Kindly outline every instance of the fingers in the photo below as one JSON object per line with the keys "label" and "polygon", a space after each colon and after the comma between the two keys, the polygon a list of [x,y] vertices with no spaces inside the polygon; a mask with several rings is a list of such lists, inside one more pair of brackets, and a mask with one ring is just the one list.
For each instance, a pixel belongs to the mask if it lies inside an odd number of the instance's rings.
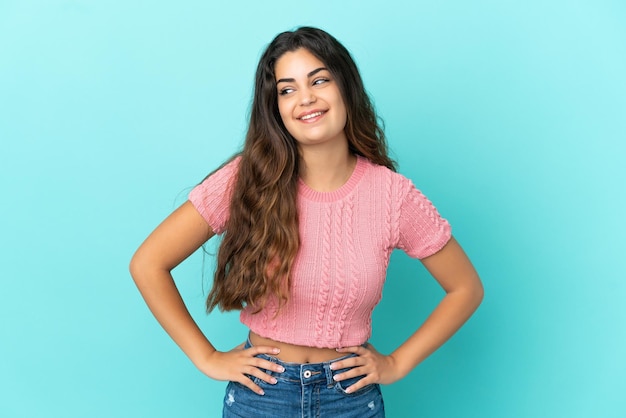
{"label": "fingers", "polygon": [[[284,368],[278,364],[265,359],[256,357],[259,354],[277,354],[281,351],[276,347],[260,346],[256,346],[250,348],[246,350],[248,356],[249,355],[251,360],[249,364],[253,366],[256,369],[264,369],[269,370],[280,373],[284,372]],[[258,377],[270,383],[269,376],[263,372],[263,376],[260,376],[254,373],[246,372],[251,375]]]}
{"label": "fingers", "polygon": [[367,363],[367,359],[360,356],[351,357],[331,363],[330,368],[332,370],[351,369],[356,367],[365,365]]}
{"label": "fingers", "polygon": [[261,396],[265,394],[265,393],[262,388],[261,388],[257,385],[250,379],[246,377],[243,378],[243,379],[238,382],[240,383],[252,391],[256,393]]}
{"label": "fingers", "polygon": [[279,374],[284,372],[284,368],[282,366],[271,363],[267,364],[251,365],[245,366],[242,370],[242,375],[248,377],[255,377],[269,384],[276,384],[277,380],[274,376],[274,374]]}
{"label": "fingers", "polygon": [[280,353],[280,349],[276,347],[264,346],[254,346],[247,349],[248,352],[252,353],[252,357],[253,356],[260,354],[278,354]]}
{"label": "fingers", "polygon": [[340,353],[348,353],[361,354],[367,351],[370,346],[368,343],[367,346],[368,348],[360,345],[358,346],[354,346],[338,348],[335,350]]}
{"label": "fingers", "polygon": [[374,353],[367,348],[360,346],[353,346],[351,347],[338,348],[336,352],[351,354],[356,354],[356,356],[348,358],[334,362],[330,365],[331,370],[338,370],[346,368],[352,368],[356,366],[365,365],[370,355]]}
{"label": "fingers", "polygon": [[[330,365],[331,370],[336,370],[349,369],[345,371],[334,375],[333,378],[336,381],[341,381],[359,376],[363,376],[367,377],[367,375],[375,365],[367,358],[363,356],[356,356],[335,362]],[[359,382],[363,380],[364,379],[360,379]],[[355,386],[356,384],[351,386]],[[353,389],[349,391],[355,390]]]}
{"label": "fingers", "polygon": [[377,377],[378,375],[375,370],[367,371],[372,367],[364,366],[358,366],[350,369],[344,372],[334,375],[333,378],[335,381],[340,382],[359,377],[363,376],[352,384],[348,386],[345,390],[348,394],[356,391],[370,384],[377,383]]}
{"label": "fingers", "polygon": [[367,377],[362,377],[364,378],[360,379],[355,383],[346,388],[345,391],[347,393],[351,393],[355,392],[372,383],[376,383],[371,379]]}
{"label": "fingers", "polygon": [[[270,370],[275,372],[280,373],[284,372],[284,367],[279,364],[263,359],[259,358],[253,357],[252,364],[252,368],[257,370],[262,369]],[[270,381],[266,379],[262,376],[259,376],[253,373],[247,373],[253,375],[254,375],[265,380],[269,382]],[[267,376],[267,374],[263,373],[264,376]]]}
{"label": "fingers", "polygon": [[279,373],[284,372],[284,368],[279,364],[273,362],[256,356],[260,354],[275,355],[280,352],[279,348],[266,346],[253,346],[240,352],[245,358],[240,377],[237,381],[259,395],[264,395],[264,391],[259,385],[255,384],[251,377],[255,377],[269,384],[277,384],[277,379],[264,370]]}
{"label": "fingers", "polygon": [[340,373],[334,375],[333,379],[338,382],[362,376],[363,377],[345,389],[347,393],[352,393],[368,385],[381,382],[381,370],[385,367],[384,356],[379,353],[368,343],[367,347],[359,346],[347,347],[336,350],[339,352],[356,354],[354,356],[331,363],[331,370],[336,370],[349,369]]}
{"label": "fingers", "polygon": [[363,366],[356,366],[344,372],[336,374],[332,378],[336,381],[341,381],[349,379],[360,376],[366,376],[368,373],[368,368]]}

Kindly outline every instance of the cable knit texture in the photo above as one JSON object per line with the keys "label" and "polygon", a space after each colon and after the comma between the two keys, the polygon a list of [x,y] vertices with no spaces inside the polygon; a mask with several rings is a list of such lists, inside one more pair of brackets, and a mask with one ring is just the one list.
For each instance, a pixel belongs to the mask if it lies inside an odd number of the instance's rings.
{"label": "cable knit texture", "polygon": [[[271,298],[264,310],[256,314],[246,307],[241,311],[240,320],[257,334],[279,341],[306,346],[334,348],[364,344],[371,335],[371,318],[373,309],[380,301],[390,255],[394,248],[400,248],[413,258],[423,258],[438,252],[451,238],[450,224],[441,217],[431,202],[407,178],[360,156],[354,171],[348,181],[340,188],[331,192],[316,192],[300,180],[298,187],[298,207],[301,245],[294,262],[290,300],[276,316],[278,300]],[[206,179],[190,193],[189,199],[217,234],[222,233],[227,219],[232,181],[236,173],[239,159],[235,159]]]}

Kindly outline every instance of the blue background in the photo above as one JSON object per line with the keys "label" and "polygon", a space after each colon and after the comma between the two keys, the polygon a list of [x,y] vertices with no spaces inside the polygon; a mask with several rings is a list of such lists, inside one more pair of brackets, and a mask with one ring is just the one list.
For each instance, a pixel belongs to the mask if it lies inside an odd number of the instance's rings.
{"label": "blue background", "polygon": [[[218,417],[225,383],[212,381],[198,372],[150,316],[126,269],[132,253],[157,223],[185,199],[189,189],[242,145],[255,65],[264,46],[279,32],[301,25],[316,25],[332,33],[352,51],[382,119],[401,172],[410,178],[433,200],[474,262],[484,282],[487,296],[478,312],[454,338],[400,382],[384,388],[389,417],[623,417],[626,412],[625,254],[626,6],[623,1],[425,1],[264,2],[0,0],[0,278],[0,417]],[[373,344],[388,353],[416,328],[443,294],[418,262],[394,252],[383,301],[375,311]],[[246,338],[236,313],[204,315],[203,300],[211,282],[212,258],[198,252],[174,271],[177,283],[196,320],[219,349],[229,349]]]}

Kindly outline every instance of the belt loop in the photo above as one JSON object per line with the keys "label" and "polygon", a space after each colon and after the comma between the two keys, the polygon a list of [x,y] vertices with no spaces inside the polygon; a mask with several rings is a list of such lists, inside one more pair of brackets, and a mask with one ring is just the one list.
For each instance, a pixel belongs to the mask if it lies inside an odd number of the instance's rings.
{"label": "belt loop", "polygon": [[326,363],[324,363],[324,368],[327,382],[327,386],[330,387],[334,386],[333,373],[333,372],[330,367],[330,362]]}

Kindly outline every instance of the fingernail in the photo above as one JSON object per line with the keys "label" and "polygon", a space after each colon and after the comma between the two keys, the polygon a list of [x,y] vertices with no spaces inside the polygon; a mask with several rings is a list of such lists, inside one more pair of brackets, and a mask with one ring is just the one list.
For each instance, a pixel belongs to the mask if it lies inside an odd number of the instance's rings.
{"label": "fingernail", "polygon": [[339,375],[334,375],[333,378],[333,380],[338,381],[339,377]]}
{"label": "fingernail", "polygon": [[285,371],[285,368],[281,366],[279,366],[278,369],[279,373],[280,371],[281,373]]}
{"label": "fingernail", "polygon": [[335,364],[333,363],[331,363],[329,367],[332,371],[333,370],[335,369]]}
{"label": "fingernail", "polygon": [[273,351],[273,353],[277,354],[281,351],[280,350],[279,348],[275,348],[271,351]]}
{"label": "fingernail", "polygon": [[272,384],[276,384],[277,383],[277,379],[276,378],[272,378],[271,381]]}
{"label": "fingernail", "polygon": [[259,395],[265,395],[265,392],[263,390],[259,390]]}

